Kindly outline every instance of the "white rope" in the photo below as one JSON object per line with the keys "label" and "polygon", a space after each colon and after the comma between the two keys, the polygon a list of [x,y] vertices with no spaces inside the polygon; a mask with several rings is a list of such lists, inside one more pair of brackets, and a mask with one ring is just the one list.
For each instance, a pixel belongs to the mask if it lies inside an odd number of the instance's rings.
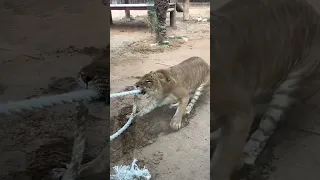
{"label": "white rope", "polygon": [[132,122],[133,118],[134,119],[136,111],[136,106],[135,102],[134,102],[131,115],[130,115],[129,119],[126,124],[115,133],[114,134],[110,136],[110,141],[111,141],[120,135],[129,127]]}
{"label": "white rope", "polygon": [[135,94],[134,103],[132,108],[132,112],[126,124],[120,129],[115,133],[114,134],[110,136],[110,141],[111,141],[120,135],[129,127],[132,122],[133,118],[135,117],[136,109],[136,105],[135,103],[136,99],[136,95],[142,92],[140,91],[142,90],[134,90],[130,91],[127,91],[118,93],[110,94],[110,98],[112,98],[124,96],[128,95]]}
{"label": "white rope", "polygon": [[137,179],[150,180],[151,178],[151,176],[148,170],[144,166],[141,170],[136,163],[137,161],[135,158],[130,166],[126,166],[122,165],[113,167],[115,174],[110,176],[110,179],[113,180],[132,180]]}
{"label": "white rope", "polygon": [[[150,180],[151,176],[147,168],[140,169],[136,163],[137,161],[135,158],[130,166],[121,165],[119,166],[114,166],[113,168],[116,174],[110,175],[110,179],[113,180],[130,180],[139,179],[143,178],[143,180]],[[115,133],[114,134],[110,136],[110,141],[111,141],[120,135],[129,127],[133,120],[136,114],[136,104],[137,94],[141,93],[141,91],[139,90],[131,90],[133,91],[129,91],[118,93],[110,94],[110,98],[113,98],[128,95],[135,94],[134,99],[133,107],[132,108],[132,112],[126,124]]]}
{"label": "white rope", "polygon": [[110,99],[114,98],[128,95],[137,94],[141,93],[141,90],[139,90],[135,89],[137,90],[128,91],[117,93],[110,94]]}

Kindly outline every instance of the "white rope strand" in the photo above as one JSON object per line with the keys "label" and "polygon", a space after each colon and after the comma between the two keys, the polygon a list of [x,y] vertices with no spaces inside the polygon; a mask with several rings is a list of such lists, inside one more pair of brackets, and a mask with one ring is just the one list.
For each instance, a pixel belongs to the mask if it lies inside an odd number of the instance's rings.
{"label": "white rope strand", "polygon": [[128,91],[117,93],[110,94],[110,99],[114,98],[128,95],[137,94],[141,93],[141,90],[131,90],[133,91]]}
{"label": "white rope strand", "polygon": [[135,102],[134,102],[131,115],[130,115],[129,119],[125,125],[115,133],[114,134],[110,136],[110,141],[111,141],[120,135],[129,127],[132,122],[133,118],[134,119],[136,111],[136,106]]}

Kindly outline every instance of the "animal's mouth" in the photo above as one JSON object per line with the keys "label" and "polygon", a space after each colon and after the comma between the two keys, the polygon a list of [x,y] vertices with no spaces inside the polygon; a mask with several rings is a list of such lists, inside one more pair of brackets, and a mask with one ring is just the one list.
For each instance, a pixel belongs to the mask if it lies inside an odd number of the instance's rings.
{"label": "animal's mouth", "polygon": [[135,86],[135,89],[142,91],[139,93],[143,95],[146,94],[146,90],[144,88],[137,86]]}
{"label": "animal's mouth", "polygon": [[143,89],[141,89],[141,93],[139,94],[145,95],[146,93],[147,92]]}

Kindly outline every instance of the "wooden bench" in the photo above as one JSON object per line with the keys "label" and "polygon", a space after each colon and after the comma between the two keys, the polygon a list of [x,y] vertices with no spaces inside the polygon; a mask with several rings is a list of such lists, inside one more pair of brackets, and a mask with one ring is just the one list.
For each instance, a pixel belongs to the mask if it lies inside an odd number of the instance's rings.
{"label": "wooden bench", "polygon": [[[112,16],[111,10],[128,10],[126,11],[133,10],[149,10],[155,5],[151,4],[110,4],[110,24],[113,24],[112,17]],[[170,12],[170,25],[171,27],[175,27],[176,25],[176,15],[177,11],[176,10],[176,3],[169,3],[169,7],[167,11]]]}

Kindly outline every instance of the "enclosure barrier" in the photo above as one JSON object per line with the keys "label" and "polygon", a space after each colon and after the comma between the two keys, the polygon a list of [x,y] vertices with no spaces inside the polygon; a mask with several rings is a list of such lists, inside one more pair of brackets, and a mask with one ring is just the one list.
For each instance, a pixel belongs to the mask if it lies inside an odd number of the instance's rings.
{"label": "enclosure barrier", "polygon": [[[84,133],[85,129],[84,125],[87,117],[88,117],[88,108],[84,105],[89,102],[100,99],[103,96],[96,91],[89,89],[61,94],[43,97],[36,98],[13,102],[9,102],[5,104],[0,104],[0,116],[17,115],[24,113],[22,112],[30,111],[52,107],[59,105],[77,103],[77,114],[75,135],[72,154],[71,163],[67,165],[67,170],[61,175],[63,180],[74,180],[77,178],[80,167],[82,160],[85,147],[85,138]],[[136,160],[135,158],[131,166],[114,166],[115,174],[109,177],[115,180],[121,180],[130,179],[130,177],[143,177],[146,179],[150,179],[151,177],[148,170],[144,168],[140,170],[136,164]],[[128,121],[122,128],[112,135],[110,137],[110,142],[117,137],[129,127],[132,121],[135,116],[136,110],[136,105],[134,101],[132,112]],[[136,95],[141,92],[138,90],[131,91],[123,92],[112,94],[110,94],[110,99],[123,96],[130,95]]]}
{"label": "enclosure barrier", "polygon": [[[130,10],[145,10],[152,11],[154,7],[154,0],[110,0],[110,22],[111,26],[113,23],[111,10],[125,10],[127,19],[128,18],[130,18]],[[170,2],[169,0],[169,6],[167,12],[171,13],[170,14],[170,26],[172,27],[176,27],[177,5],[178,4],[174,1]],[[151,13],[148,13],[149,17],[152,23],[152,19],[155,14]],[[181,6],[178,7],[181,9]]]}

